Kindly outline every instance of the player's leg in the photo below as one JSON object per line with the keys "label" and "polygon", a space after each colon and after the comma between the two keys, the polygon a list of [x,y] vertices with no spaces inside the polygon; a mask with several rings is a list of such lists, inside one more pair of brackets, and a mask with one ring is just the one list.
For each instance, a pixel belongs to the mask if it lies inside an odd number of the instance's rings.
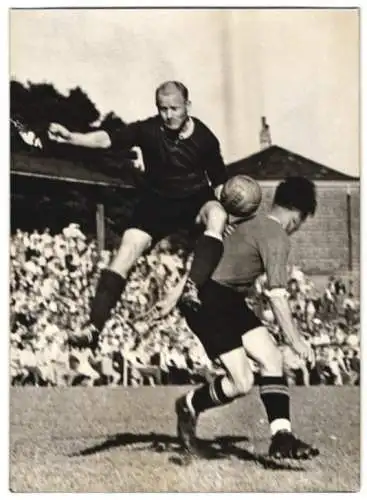
{"label": "player's leg", "polygon": [[136,262],[149,248],[163,237],[168,232],[167,225],[171,218],[171,200],[163,197],[153,192],[144,190],[142,193],[140,200],[135,207],[134,212],[129,223],[129,227],[124,234],[118,251],[109,267],[109,272],[119,276],[119,281],[123,281],[123,288],[124,288],[130,271]]}
{"label": "player's leg", "polygon": [[190,391],[176,401],[177,427],[178,437],[183,448],[192,453],[197,453],[198,449],[196,435],[196,428],[199,415],[204,412],[212,408],[219,407],[229,403],[235,399],[248,393],[253,386],[254,378],[253,373],[245,352],[241,346],[231,351],[218,356],[225,373],[221,375],[217,375],[214,380],[208,382],[197,388]]}
{"label": "player's leg", "polygon": [[223,235],[228,216],[221,204],[217,200],[211,199],[202,206],[196,218],[196,223],[204,226],[204,232],[198,239],[194,252],[193,260],[186,284],[180,302],[196,310],[201,304],[198,294],[198,289],[209,279],[216,268],[220,260],[223,253]]}
{"label": "player's leg", "polygon": [[245,350],[251,358],[257,362],[260,368],[260,379],[259,384],[260,396],[266,410],[272,437],[269,454],[278,458],[292,458],[303,459],[315,456],[319,453],[317,449],[298,439],[293,435],[291,427],[290,408],[290,400],[288,387],[286,378],[283,372],[283,360],[282,355],[275,342],[266,328],[262,326],[247,332],[243,337],[243,343]]}
{"label": "player's leg", "polygon": [[300,368],[302,375],[303,380],[303,384],[306,388],[307,387],[310,385],[310,372],[307,366],[307,364],[303,359]]}
{"label": "player's leg", "polygon": [[91,306],[89,325],[83,327],[82,332],[76,332],[69,337],[69,344],[78,347],[91,347],[95,349],[98,345],[99,335],[110,316],[111,310],[115,307],[125,288],[129,272],[138,259],[151,245],[159,228],[162,209],[156,199],[149,193],[144,193],[135,208],[127,230],[123,234],[120,246],[113,260],[108,268],[102,271]]}
{"label": "player's leg", "polygon": [[131,228],[126,230],[122,237],[120,246],[116,254],[109,267],[109,270],[121,276],[125,281],[131,269],[138,259],[150,246],[152,242],[152,236],[143,230],[136,228]]}
{"label": "player's leg", "polygon": [[150,247],[152,239],[150,235],[141,229],[131,228],[126,230],[122,237],[120,246],[115,257],[107,269],[102,270],[91,305],[89,323],[87,327],[83,328],[83,332],[78,332],[74,335],[70,335],[69,340],[70,344],[77,347],[92,347],[93,349],[97,347],[99,335],[110,316],[111,311],[115,307],[125,288],[128,275],[131,269],[140,256]]}
{"label": "player's leg", "polygon": [[126,285],[128,275],[131,269],[136,262],[150,246],[152,239],[150,235],[141,229],[131,228],[125,231],[122,238],[120,246],[109,268],[102,271],[95,295],[91,305],[91,316],[90,314],[91,323],[95,326],[97,330],[101,331],[109,317],[111,311],[116,305]]}
{"label": "player's leg", "polygon": [[[200,298],[203,306],[197,311],[187,308],[184,314],[188,325],[197,336],[210,359],[220,359],[225,372],[223,376],[218,376],[211,382],[205,384],[181,398],[177,404],[178,428],[180,438],[187,449],[195,450],[195,429],[198,416],[205,410],[228,403],[240,395],[247,393],[253,384],[253,376],[251,366],[242,345],[242,332],[253,327],[248,324],[243,311],[243,296],[236,292],[209,279],[200,291]],[[258,319],[256,325],[260,324]]]}

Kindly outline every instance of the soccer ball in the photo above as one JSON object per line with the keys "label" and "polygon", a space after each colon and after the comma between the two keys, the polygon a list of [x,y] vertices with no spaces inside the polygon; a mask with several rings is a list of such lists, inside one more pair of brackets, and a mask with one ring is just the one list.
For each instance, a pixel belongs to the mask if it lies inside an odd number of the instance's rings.
{"label": "soccer ball", "polygon": [[224,185],[221,193],[220,200],[226,211],[232,215],[236,216],[247,217],[253,215],[260,205],[262,198],[262,192],[259,184],[255,180],[248,176],[244,175],[236,175],[228,180]]}

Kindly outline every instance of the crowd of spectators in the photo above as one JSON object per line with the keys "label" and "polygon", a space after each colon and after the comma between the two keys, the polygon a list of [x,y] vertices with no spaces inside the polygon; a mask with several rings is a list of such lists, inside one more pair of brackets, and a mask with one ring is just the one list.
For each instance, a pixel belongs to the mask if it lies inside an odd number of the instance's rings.
{"label": "crowd of spectators", "polygon": [[[186,272],[190,262],[191,249],[179,238],[164,241],[151,252],[139,260],[131,275],[127,288],[102,333],[99,351],[94,353],[87,349],[69,349],[67,342],[68,332],[81,329],[88,319],[89,305],[101,270],[107,266],[111,256],[111,251],[98,252],[96,240],[88,241],[77,224],[71,224],[60,233],[52,236],[49,230],[28,232],[18,231],[10,237],[10,376],[12,385],[115,385],[168,384],[195,383],[212,376],[220,369],[208,359],[202,347],[176,309],[161,321],[147,325],[143,320],[139,326],[139,315],[154,305]],[[264,293],[267,277],[261,277],[247,300],[283,347],[285,365],[290,382],[300,384],[359,384],[360,350],[359,303],[351,291],[351,285],[336,277],[331,277],[324,291],[318,294],[311,280],[296,267],[289,269],[289,298],[295,320],[306,341],[311,343],[315,350],[316,366],[312,370],[285,344]]]}

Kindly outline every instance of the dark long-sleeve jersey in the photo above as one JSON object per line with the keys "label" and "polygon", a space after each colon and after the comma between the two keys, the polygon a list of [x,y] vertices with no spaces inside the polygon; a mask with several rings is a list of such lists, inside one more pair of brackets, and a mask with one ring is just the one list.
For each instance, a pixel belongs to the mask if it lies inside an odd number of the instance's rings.
{"label": "dark long-sleeve jersey", "polygon": [[132,123],[120,129],[107,130],[113,148],[129,149],[134,146],[139,146],[142,151],[145,168],[145,183],[147,187],[163,196],[171,198],[184,198],[189,196],[210,184],[215,187],[223,183],[227,180],[226,170],[220,150],[219,142],[213,133],[198,118],[192,118],[194,125],[194,132],[188,138],[181,138],[176,134],[171,133],[165,129],[158,115],[142,121]]}

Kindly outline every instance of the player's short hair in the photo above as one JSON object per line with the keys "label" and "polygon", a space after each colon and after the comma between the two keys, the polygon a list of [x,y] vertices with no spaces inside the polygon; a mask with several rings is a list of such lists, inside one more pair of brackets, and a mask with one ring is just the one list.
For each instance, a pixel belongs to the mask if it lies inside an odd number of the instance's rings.
{"label": "player's short hair", "polygon": [[158,96],[161,94],[168,94],[172,92],[173,91],[179,91],[183,97],[185,101],[189,101],[189,93],[187,88],[182,82],[176,81],[166,81],[161,84],[156,90],[155,96],[156,102],[157,105],[158,101]]}
{"label": "player's short hair", "polygon": [[298,209],[301,213],[302,219],[305,219],[307,216],[314,215],[317,205],[315,183],[305,177],[297,176],[292,177],[288,177],[277,186],[273,201],[273,205],[277,205],[289,209]]}

